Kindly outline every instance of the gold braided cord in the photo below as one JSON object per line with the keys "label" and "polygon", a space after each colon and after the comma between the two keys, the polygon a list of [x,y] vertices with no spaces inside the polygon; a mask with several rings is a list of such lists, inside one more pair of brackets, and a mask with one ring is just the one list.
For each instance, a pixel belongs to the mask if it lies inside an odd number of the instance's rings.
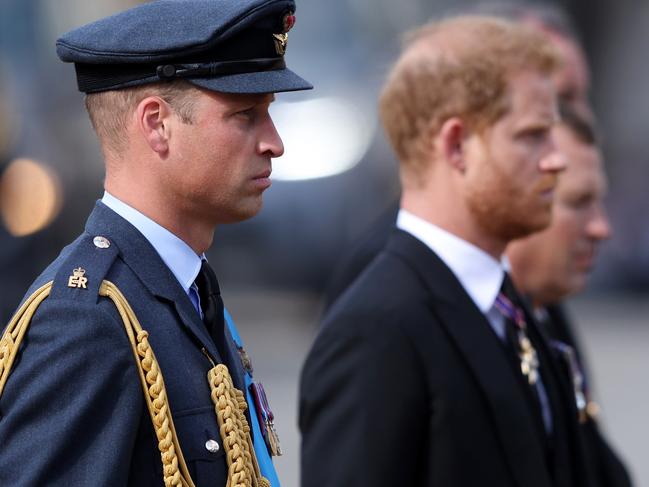
{"label": "gold braided cord", "polygon": [[165,487],[195,487],[188,470],[179,444],[173,421],[162,374],[157,361],[148,340],[148,332],[144,331],[126,299],[116,286],[111,282],[104,280],[99,290],[99,295],[107,297],[113,301],[123,321],[136,360],[146,402],[158,441],[158,447],[161,454]]}
{"label": "gold braided cord", "polygon": [[244,413],[247,408],[247,404],[243,392],[235,388],[227,367],[222,364],[218,364],[208,372],[208,379],[211,389],[211,396],[214,403],[221,436],[223,440],[228,468],[228,481],[226,487],[271,487],[270,482],[261,475],[252,443],[249,426]]}
{"label": "gold braided cord", "polygon": [[0,340],[0,397],[2,393],[21,343],[33,316],[40,303],[50,294],[52,283],[51,281],[38,289],[22,304],[11,320]]}
{"label": "gold braided cord", "polygon": [[[148,338],[148,332],[143,329],[125,297],[113,283],[103,280],[98,294],[108,298],[115,304],[125,327],[137,365],[146,403],[154,428],[162,461],[165,487],[195,487],[190,475],[179,444],[170,409],[162,373]],[[243,392],[236,389],[226,366],[219,363],[207,373],[226,456],[228,471],[227,487],[271,487],[270,482],[261,475],[254,450],[248,423],[244,414],[247,406]],[[38,289],[26,300],[13,317],[0,340],[0,398],[25,334],[39,305],[50,295],[53,282],[51,281]]]}

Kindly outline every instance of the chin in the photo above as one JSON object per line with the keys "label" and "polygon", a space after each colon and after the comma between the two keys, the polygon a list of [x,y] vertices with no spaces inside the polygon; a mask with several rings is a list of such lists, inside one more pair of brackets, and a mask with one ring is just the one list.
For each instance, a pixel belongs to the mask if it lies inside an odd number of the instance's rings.
{"label": "chin", "polygon": [[545,229],[551,224],[549,218],[547,221],[538,219],[536,220],[529,219],[527,220],[512,222],[502,226],[503,235],[505,240],[509,242],[527,237],[528,237]]}
{"label": "chin", "polygon": [[552,216],[551,212],[546,213],[548,214],[540,215],[536,218],[529,218],[522,224],[525,228],[526,234],[522,236],[527,236],[535,233],[543,231],[549,227],[552,221]]}
{"label": "chin", "polygon": [[240,209],[240,211],[233,215],[233,219],[232,223],[244,221],[253,218],[261,212],[262,206],[261,202],[257,205]]}

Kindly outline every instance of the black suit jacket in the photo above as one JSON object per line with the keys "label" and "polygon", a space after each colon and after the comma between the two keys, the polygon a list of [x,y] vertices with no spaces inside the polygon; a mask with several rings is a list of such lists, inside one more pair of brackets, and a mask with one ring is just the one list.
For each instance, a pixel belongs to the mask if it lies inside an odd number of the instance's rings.
{"label": "black suit jacket", "polygon": [[[629,473],[622,461],[610,446],[600,430],[600,426],[595,419],[589,417],[581,426],[592,461],[599,484],[603,487],[631,487],[632,483]],[[575,351],[585,377],[588,388],[592,388],[582,349],[579,343],[573,326],[561,305],[547,306],[547,319],[541,320],[539,324],[543,333],[551,340],[557,340],[571,346]]]}
{"label": "black suit jacket", "polygon": [[299,422],[302,433],[302,483],[303,487],[386,486],[476,487],[481,486],[553,487],[594,485],[583,455],[583,446],[576,422],[576,412],[569,387],[554,365],[544,343],[536,344],[545,368],[544,381],[553,392],[555,425],[562,428],[561,434],[568,439],[558,459],[556,451],[549,452],[538,433],[533,412],[503,346],[485,318],[444,263],[424,244],[405,232],[395,230],[383,251],[331,308],[302,370]]}

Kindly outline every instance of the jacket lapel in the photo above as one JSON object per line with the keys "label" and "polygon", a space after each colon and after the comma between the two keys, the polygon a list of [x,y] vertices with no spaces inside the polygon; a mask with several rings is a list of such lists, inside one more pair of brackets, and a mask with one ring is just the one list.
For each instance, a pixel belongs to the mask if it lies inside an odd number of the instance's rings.
{"label": "jacket lapel", "polygon": [[395,231],[388,244],[388,250],[398,254],[417,272],[430,292],[430,308],[460,352],[478,383],[490,413],[493,418],[511,470],[519,487],[546,487],[552,485],[545,462],[545,453],[535,428],[533,414],[527,406],[527,401],[508,361],[499,339],[484,316],[471,299],[448,267],[424,244],[406,232]]}
{"label": "jacket lapel", "polygon": [[[96,205],[86,224],[86,232],[92,235],[101,235],[106,237],[119,248],[121,257],[126,264],[137,276],[150,293],[158,299],[164,301],[172,302],[180,321],[190,335],[214,358],[219,362],[223,362],[207,330],[189,298],[175,277],[146,238],[130,223],[99,201]],[[146,329],[146,323],[142,323],[142,327]]]}

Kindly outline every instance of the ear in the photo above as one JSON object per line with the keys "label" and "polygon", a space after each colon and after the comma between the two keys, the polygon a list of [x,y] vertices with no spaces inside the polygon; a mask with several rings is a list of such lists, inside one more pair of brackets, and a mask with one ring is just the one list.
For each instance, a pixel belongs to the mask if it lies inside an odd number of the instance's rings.
{"label": "ear", "polygon": [[458,117],[453,117],[448,119],[442,124],[437,137],[438,153],[442,156],[444,160],[455,168],[463,171],[465,170],[464,151],[464,144],[468,131],[466,124],[463,120]]}
{"label": "ear", "polygon": [[169,140],[172,111],[168,104],[158,96],[151,96],[142,100],[138,105],[136,111],[137,121],[138,127],[144,139],[152,151],[156,152],[159,156],[164,156],[168,153],[169,147]]}

